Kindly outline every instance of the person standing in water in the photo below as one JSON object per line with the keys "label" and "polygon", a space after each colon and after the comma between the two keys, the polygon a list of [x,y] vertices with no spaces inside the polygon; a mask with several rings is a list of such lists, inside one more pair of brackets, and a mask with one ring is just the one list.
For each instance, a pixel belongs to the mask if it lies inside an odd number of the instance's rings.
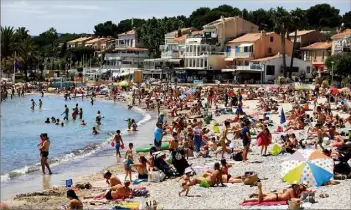
{"label": "person standing in water", "polygon": [[63,120],[68,120],[69,111],[69,107],[68,109],[67,105],[65,105],[65,109],[63,113],[62,112],[61,117],[64,113],[65,114],[65,118],[64,116]]}
{"label": "person standing in water", "polygon": [[79,111],[79,116],[80,120],[82,120],[83,114],[83,109],[81,107]]}
{"label": "person standing in water", "polygon": [[39,147],[41,159],[42,173],[45,174],[45,166],[48,170],[50,176],[52,173],[52,172],[47,161],[48,159],[50,143],[51,143],[46,133],[43,133],[41,136],[42,141],[39,145]]}
{"label": "person standing in water", "polygon": [[42,107],[42,103],[43,104],[41,99],[39,99],[39,109],[43,108]]}
{"label": "person standing in water", "polygon": [[94,105],[94,100],[92,96],[91,99],[91,105]]}
{"label": "person standing in water", "polygon": [[97,125],[101,125],[101,121],[102,117],[101,118],[101,113],[102,112],[98,111],[96,117],[96,123]]}
{"label": "person standing in water", "polygon": [[114,137],[115,145],[116,153],[116,157],[120,156],[118,157],[121,158],[120,148],[122,144],[123,145],[124,144],[121,136],[121,131],[119,130],[117,130],[115,135]]}
{"label": "person standing in water", "polygon": [[44,92],[45,91],[41,90],[41,97],[44,97]]}
{"label": "person standing in water", "polygon": [[32,98],[31,100],[31,108],[33,112],[34,110],[34,106],[35,108],[36,104]]}

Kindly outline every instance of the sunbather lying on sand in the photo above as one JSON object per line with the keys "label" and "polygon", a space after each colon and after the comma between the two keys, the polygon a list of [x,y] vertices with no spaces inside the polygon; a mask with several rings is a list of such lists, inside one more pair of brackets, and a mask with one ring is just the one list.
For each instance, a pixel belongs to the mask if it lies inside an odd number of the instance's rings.
{"label": "sunbather lying on sand", "polygon": [[111,172],[107,171],[104,174],[104,179],[106,179],[106,182],[111,188],[119,184],[120,186],[122,183],[119,178],[114,175],[111,174]]}
{"label": "sunbather lying on sand", "polygon": [[293,199],[291,198],[295,198],[299,199],[301,197],[301,193],[304,191],[306,191],[306,185],[304,184],[294,184],[289,188],[285,190],[282,191],[284,192],[264,193],[263,193],[262,189],[262,185],[260,182],[257,184],[258,188],[258,194],[251,194],[250,197],[258,196],[258,198],[250,199],[244,201],[257,201],[261,202],[270,201],[287,201]]}
{"label": "sunbather lying on sand", "polygon": [[111,200],[122,199],[132,197],[132,193],[133,191],[129,188],[130,182],[128,181],[127,180],[124,184],[124,185],[119,184],[111,188],[105,192],[99,194],[93,197],[94,200],[100,200],[106,198],[107,200]]}

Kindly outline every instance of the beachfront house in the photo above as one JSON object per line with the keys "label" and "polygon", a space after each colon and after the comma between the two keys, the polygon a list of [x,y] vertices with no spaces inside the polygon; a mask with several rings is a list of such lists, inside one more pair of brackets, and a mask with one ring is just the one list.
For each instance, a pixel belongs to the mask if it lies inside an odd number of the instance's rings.
{"label": "beachfront house", "polygon": [[99,37],[92,39],[86,42],[84,46],[93,48],[93,49],[97,51],[101,51],[105,50],[107,46],[107,42],[113,38],[109,37],[106,37],[108,38],[102,37]]}
{"label": "beachfront house", "polygon": [[67,48],[73,48],[85,46],[86,42],[87,42],[94,39],[94,37],[90,36],[86,37],[82,37],[72,40],[68,42],[67,43]]}
{"label": "beachfront house", "polygon": [[133,74],[136,69],[142,68],[143,60],[148,58],[148,49],[142,47],[142,43],[137,39],[135,30],[131,30],[124,33],[118,35],[118,39],[109,40],[108,44],[109,52],[105,54],[104,61],[105,61],[103,67],[104,71],[111,71],[113,77],[127,77]]}
{"label": "beachfront house", "polygon": [[191,35],[186,38],[184,48],[185,48],[184,59],[184,68],[186,71],[187,81],[201,79],[205,81],[214,80],[221,77],[221,69],[225,68],[225,52],[224,54],[225,43],[229,40],[248,33],[258,32],[258,26],[239,17],[226,17],[228,18],[221,17],[220,19],[203,26],[202,34]]}
{"label": "beachfront house", "polygon": [[164,45],[160,45],[161,57],[154,59],[144,59],[144,69],[143,73],[147,79],[149,77],[165,78],[168,76],[172,80],[174,80],[174,77],[170,77],[171,75],[176,74],[180,72],[185,72],[183,71],[184,65],[184,46],[186,37],[192,34],[201,33],[201,31],[193,31],[193,28],[181,28],[181,29],[173,31],[169,33],[165,34],[165,38]]}
{"label": "beachfront house", "polygon": [[332,43],[328,42],[317,42],[302,48],[300,48],[303,56],[303,60],[311,63],[315,71],[321,74],[328,74],[327,68],[326,68],[325,64],[325,60],[331,55],[331,51]]}
{"label": "beachfront house", "polygon": [[[328,40],[328,36],[316,30],[298,30],[297,32],[297,36],[295,44],[295,52],[294,50],[295,55],[294,56],[302,59],[302,55],[303,56],[300,50],[300,48],[308,46],[316,42],[324,42]],[[295,32],[293,32],[289,34],[289,38],[292,42],[294,40]]]}
{"label": "beachfront house", "polygon": [[[260,83],[274,83],[275,79],[279,76],[283,76],[283,60],[282,55],[279,53],[273,56],[255,59],[249,61],[248,65],[252,72],[255,72],[255,74],[243,74],[248,77],[239,77],[238,82],[247,84]],[[297,58],[294,58],[294,61],[292,70],[292,76],[299,76],[304,74],[306,79],[313,79],[312,72],[312,64]],[[290,65],[291,57],[292,56],[286,55],[286,62]],[[258,79],[253,75],[258,76]],[[289,67],[287,71],[290,71]]]}
{"label": "beachfront house", "polygon": [[[234,73],[235,75],[235,80],[241,81],[252,80],[256,83],[261,83],[261,68],[256,65],[250,65],[250,61],[261,58],[269,58],[276,55],[282,51],[281,40],[280,35],[273,32],[261,32],[259,33],[248,33],[227,42],[225,46],[225,58],[222,60],[225,62],[225,66],[222,70],[222,80],[229,80],[234,79]],[[285,44],[286,54],[291,56],[293,44],[290,40],[286,39]]]}
{"label": "beachfront house", "polygon": [[332,45],[331,52],[332,55],[338,54],[344,52],[351,52],[351,29],[345,29],[345,30],[331,37],[332,41]]}

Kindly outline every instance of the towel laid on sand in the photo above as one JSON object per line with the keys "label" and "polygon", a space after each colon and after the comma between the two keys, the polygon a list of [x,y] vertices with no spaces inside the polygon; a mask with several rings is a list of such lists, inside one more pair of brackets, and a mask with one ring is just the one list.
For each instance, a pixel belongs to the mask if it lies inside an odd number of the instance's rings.
{"label": "towel laid on sand", "polygon": [[245,201],[239,205],[244,206],[268,206],[281,205],[285,205],[288,203],[285,201],[261,201],[263,202],[255,201]]}

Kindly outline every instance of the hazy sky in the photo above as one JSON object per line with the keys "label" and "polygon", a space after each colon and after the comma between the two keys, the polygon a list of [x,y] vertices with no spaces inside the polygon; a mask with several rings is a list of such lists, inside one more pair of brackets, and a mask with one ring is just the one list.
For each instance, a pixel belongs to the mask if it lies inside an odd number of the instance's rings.
{"label": "hazy sky", "polygon": [[351,0],[249,0],[153,0],[60,0],[62,1],[54,0],[1,0],[1,26],[27,27],[31,35],[37,35],[51,27],[56,28],[58,32],[63,33],[67,32],[74,33],[93,33],[95,24],[111,20],[117,24],[120,20],[131,18],[145,18],[184,15],[188,16],[194,10],[200,7],[208,7],[213,8],[223,4],[227,4],[242,9],[255,10],[259,8],[268,9],[272,7],[282,6],[286,9],[290,10],[298,7],[306,9],[313,5],[321,3],[328,3],[340,10],[340,15],[351,10]]}

